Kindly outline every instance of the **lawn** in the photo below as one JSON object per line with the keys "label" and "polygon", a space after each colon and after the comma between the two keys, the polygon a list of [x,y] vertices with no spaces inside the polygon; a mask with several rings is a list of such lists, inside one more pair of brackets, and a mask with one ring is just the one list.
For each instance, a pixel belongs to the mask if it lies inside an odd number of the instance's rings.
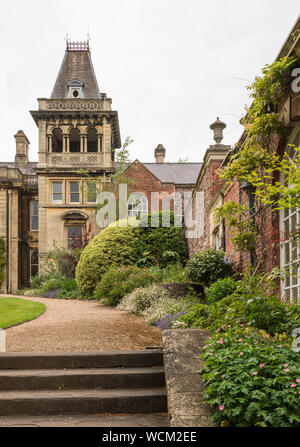
{"label": "lawn", "polygon": [[46,306],[44,304],[18,298],[4,298],[0,297],[0,328],[4,329],[14,325],[19,324],[26,321],[29,321],[37,317],[41,314],[46,310]]}

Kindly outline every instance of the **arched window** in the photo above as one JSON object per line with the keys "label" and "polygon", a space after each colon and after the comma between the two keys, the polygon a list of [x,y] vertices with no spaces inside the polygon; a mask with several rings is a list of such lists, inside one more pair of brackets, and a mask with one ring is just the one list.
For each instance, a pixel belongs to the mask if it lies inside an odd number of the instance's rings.
{"label": "arched window", "polygon": [[138,216],[149,213],[148,212],[148,201],[146,195],[142,193],[132,193],[129,198],[128,201],[128,216]]}
{"label": "arched window", "polygon": [[87,152],[97,152],[98,150],[98,136],[97,132],[94,128],[90,128],[88,131],[87,136]]}
{"label": "arched window", "polygon": [[80,133],[78,129],[76,128],[72,128],[69,134],[69,151],[72,152],[80,152]]}
{"label": "arched window", "polygon": [[59,153],[63,151],[63,137],[62,130],[59,128],[54,128],[52,134],[52,152]]}
{"label": "arched window", "polygon": [[[282,283],[282,297],[292,302],[300,302],[300,245],[299,241],[300,219],[300,208],[287,208],[280,211],[280,227],[281,241],[280,245],[281,255],[281,266],[285,271],[284,277]],[[300,129],[292,143],[294,147],[288,146],[287,150],[291,161],[294,161],[298,152],[293,148],[296,147],[300,147]],[[286,179],[282,176],[281,181],[286,183]]]}

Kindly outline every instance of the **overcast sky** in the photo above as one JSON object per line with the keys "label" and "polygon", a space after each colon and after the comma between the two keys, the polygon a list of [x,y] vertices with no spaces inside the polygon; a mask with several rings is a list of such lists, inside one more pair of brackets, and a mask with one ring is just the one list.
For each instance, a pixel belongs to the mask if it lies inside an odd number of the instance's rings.
{"label": "overcast sky", "polygon": [[35,162],[38,158],[38,130],[28,110],[37,110],[36,98],[50,96],[65,50],[65,36],[67,32],[71,40],[85,40],[89,29],[92,58],[101,93],[105,92],[113,101],[113,109],[118,111],[122,141],[129,135],[134,139],[130,152],[132,159],[138,158],[142,161],[153,161],[153,150],[161,142],[167,150],[166,161],[175,161],[188,157],[190,161],[201,161],[207,147],[214,142],[209,125],[218,117],[227,123],[223,143],[234,144],[238,139],[242,130],[239,120],[243,114],[245,103],[249,103],[246,87],[265,64],[273,62],[299,14],[299,0],[216,0],[212,1],[192,0],[40,0],[12,1],[0,4],[0,25],[1,57],[0,63],[1,125],[0,161],[14,161],[15,145],[13,135],[21,128],[30,139],[30,159]]}

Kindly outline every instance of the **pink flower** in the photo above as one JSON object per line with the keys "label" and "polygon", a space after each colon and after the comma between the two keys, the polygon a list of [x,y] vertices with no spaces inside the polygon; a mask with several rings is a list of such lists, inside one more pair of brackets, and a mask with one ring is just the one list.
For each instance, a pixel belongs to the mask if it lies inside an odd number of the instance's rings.
{"label": "pink flower", "polygon": [[300,379],[296,379],[296,382],[299,383],[300,383]]}
{"label": "pink flower", "polygon": [[290,387],[293,388],[297,386],[296,384],[291,384]]}
{"label": "pink flower", "polygon": [[238,353],[241,355],[243,355],[243,352]]}
{"label": "pink flower", "polygon": [[243,327],[245,325],[241,324],[240,323],[240,327]]}
{"label": "pink flower", "polygon": [[213,353],[209,353],[210,356],[211,354],[211,356],[215,354]]}
{"label": "pink flower", "polygon": [[231,326],[232,325],[228,325],[226,326],[230,328]]}
{"label": "pink flower", "polygon": [[222,378],[226,377],[225,376],[225,374],[221,375]]}
{"label": "pink flower", "polygon": [[282,347],[282,344],[281,344],[279,345],[278,346],[278,347]]}
{"label": "pink flower", "polygon": [[255,371],[254,370],[253,375],[257,375],[258,373],[259,372]]}
{"label": "pink flower", "polygon": [[224,405],[220,405],[219,408],[220,411],[224,410],[225,406],[224,408]]}
{"label": "pink flower", "polygon": [[262,362],[259,366],[262,368],[265,366],[264,362],[263,364]]}
{"label": "pink flower", "polygon": [[287,368],[283,370],[285,371],[283,372],[289,372],[289,369]]}
{"label": "pink flower", "polygon": [[290,365],[287,363],[286,363],[282,366],[287,367]]}
{"label": "pink flower", "polygon": [[209,346],[206,345],[201,349],[205,349]]}

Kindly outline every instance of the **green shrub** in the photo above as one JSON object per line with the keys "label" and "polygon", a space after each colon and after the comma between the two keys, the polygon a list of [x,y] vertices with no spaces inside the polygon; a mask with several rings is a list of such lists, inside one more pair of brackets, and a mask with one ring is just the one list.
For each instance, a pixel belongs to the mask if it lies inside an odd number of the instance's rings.
{"label": "green shrub", "polygon": [[283,333],[291,334],[293,329],[300,326],[300,305],[294,304],[288,304],[280,302],[276,297],[267,298],[262,296],[260,297],[256,297],[248,301],[245,307],[245,315],[248,324],[258,329],[264,330],[273,336],[273,335]]}
{"label": "green shrub", "polygon": [[188,276],[191,281],[200,283],[204,286],[208,287],[219,279],[229,276],[233,274],[233,269],[231,261],[227,257],[223,251],[213,249],[209,249],[195,255],[187,262],[186,271]]}
{"label": "green shrub", "polygon": [[[150,220],[152,215],[142,216],[141,221],[137,221],[137,226],[121,226],[119,221],[109,226],[99,233],[83,250],[76,268],[76,279],[81,290],[86,294],[91,294],[105,272],[112,267],[118,267],[122,265],[130,265],[137,264],[140,266],[145,266],[153,264],[160,266],[166,265],[169,261],[168,257],[163,255],[167,252],[177,253],[178,260],[184,262],[186,255],[186,248],[183,228],[174,226],[153,228],[143,226]],[[164,213],[157,213],[160,222],[162,223]],[[174,215],[171,212],[171,224],[174,219]]]}
{"label": "green shrub", "polygon": [[[161,211],[141,216],[140,221],[139,236],[137,248],[137,257],[139,265],[149,266],[155,264],[164,267],[171,263],[179,263],[184,264],[187,256],[187,251],[183,226],[179,227],[174,226],[174,221],[175,217],[173,212],[167,212]],[[157,222],[158,227],[151,227],[151,221],[153,224],[153,220]]]}
{"label": "green shrub", "polygon": [[121,267],[111,269],[103,275],[94,293],[94,297],[107,305],[114,305],[118,304],[121,298],[135,289],[140,287],[144,287],[158,280],[157,277],[148,270],[139,268],[135,266],[123,266]]}
{"label": "green shrub", "polygon": [[205,304],[199,303],[194,305],[183,315],[179,319],[179,321],[185,323],[185,327],[200,328],[205,328],[209,327],[212,321],[212,317],[210,313],[210,307]]}
{"label": "green shrub", "polygon": [[199,299],[199,300],[203,300],[204,298],[204,294],[203,287],[197,283],[177,282],[166,282],[168,283],[164,283],[160,284],[160,286],[168,291],[173,298],[183,297],[189,295],[193,295]]}
{"label": "green shrub", "polygon": [[66,279],[62,277],[60,278],[52,278],[45,281],[43,283],[40,289],[40,293],[48,292],[54,290],[63,289]]}
{"label": "green shrub", "polygon": [[117,267],[121,265],[132,265],[136,260],[135,246],[137,241],[136,229],[130,226],[122,227],[118,226],[108,226],[97,235],[83,250],[76,268],[76,278],[79,288],[87,295],[92,293],[103,275],[110,267]]}
{"label": "green shrub", "polygon": [[78,299],[82,298],[82,291],[78,289],[69,290],[63,289],[55,294],[57,298],[70,299]]}
{"label": "green shrub", "polygon": [[263,340],[255,331],[250,332],[246,329],[227,328],[226,332],[222,329],[212,336],[203,349],[202,356],[205,360],[205,365],[200,372],[205,385],[204,396],[208,404],[212,405],[215,410],[213,417],[214,421],[224,426],[241,426],[278,427],[295,426],[299,427],[300,423],[299,403],[300,381],[300,363],[299,354],[295,352],[288,346]]}
{"label": "green shrub", "polygon": [[227,278],[220,279],[212,284],[207,291],[206,298],[209,303],[213,303],[219,301],[227,296],[232,295],[237,289],[239,285],[239,283],[231,278],[229,277],[225,277]]}
{"label": "green shrub", "polygon": [[127,311],[141,316],[143,311],[153,305],[157,301],[162,298],[166,299],[171,298],[170,294],[160,286],[152,284],[152,285],[145,287],[136,289],[131,293],[124,296],[117,307],[118,310]]}
{"label": "green shrub", "polygon": [[31,277],[30,282],[30,284],[31,288],[36,289],[37,289],[41,288],[44,282],[51,279],[58,279],[62,276],[55,272],[47,272],[49,273],[41,274],[37,275],[33,277]]}
{"label": "green shrub", "polygon": [[83,292],[78,293],[78,288],[76,280],[71,278],[59,277],[61,278],[52,278],[47,280],[43,282],[42,286],[38,290],[38,296],[42,296],[52,298],[57,298],[55,297],[63,298],[70,297],[68,298],[80,296]]}
{"label": "green shrub", "polygon": [[142,315],[146,320],[149,324],[153,325],[156,321],[160,320],[168,314],[172,315],[177,314],[181,312],[187,312],[195,303],[195,297],[186,297],[179,299],[175,299],[170,296],[161,296],[142,312]]}
{"label": "green shrub", "polygon": [[169,264],[162,268],[157,266],[153,266],[149,267],[150,271],[156,275],[162,283],[169,282],[186,282],[187,278],[186,274],[184,269],[180,263],[176,263],[174,264]]}

